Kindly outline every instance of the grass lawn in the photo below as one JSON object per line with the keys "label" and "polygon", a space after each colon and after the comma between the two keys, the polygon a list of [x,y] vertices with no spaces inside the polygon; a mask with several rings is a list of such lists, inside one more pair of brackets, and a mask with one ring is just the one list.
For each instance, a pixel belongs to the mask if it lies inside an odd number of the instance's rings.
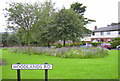
{"label": "grass lawn", "polygon": [[[50,56],[36,55],[18,54],[14,53],[10,53],[6,50],[4,50],[2,51],[3,59],[5,59],[7,61],[7,65],[4,66],[0,66],[0,68],[2,67],[2,78],[5,79],[16,79],[16,70],[12,70],[11,68],[11,64],[17,64],[15,63],[20,62],[22,64],[42,64],[46,62],[50,63],[48,64],[53,64],[53,69],[51,70],[49,70],[49,79],[117,79],[118,77],[118,50],[110,50],[110,55],[104,58],[80,59],[74,59],[62,58]],[[21,70],[21,79],[44,79],[44,70]]]}

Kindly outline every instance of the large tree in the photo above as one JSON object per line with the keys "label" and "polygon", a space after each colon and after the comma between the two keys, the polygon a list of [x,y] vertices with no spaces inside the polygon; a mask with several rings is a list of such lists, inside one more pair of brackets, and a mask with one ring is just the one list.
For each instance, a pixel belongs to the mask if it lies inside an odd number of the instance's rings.
{"label": "large tree", "polygon": [[63,9],[59,11],[55,16],[55,21],[57,29],[57,36],[59,39],[64,41],[63,44],[65,47],[65,41],[67,40],[71,40],[72,39],[73,40],[79,38],[77,37],[82,37],[83,32],[84,34],[84,30],[83,23],[84,25],[83,20],[84,19],[80,19],[78,14],[74,11],[71,9]]}
{"label": "large tree", "polygon": [[95,20],[91,19],[85,17],[84,14],[86,10],[87,6],[85,6],[81,3],[76,2],[72,4],[71,5],[71,9],[73,9],[78,15],[79,13],[79,19],[83,19],[84,28],[83,32],[84,30],[83,37],[87,34],[91,34],[92,33],[88,28],[87,30],[86,25],[92,22],[95,22]]}
{"label": "large tree", "polygon": [[54,32],[55,28],[54,23],[55,25],[53,17],[55,13],[54,4],[50,1],[51,2],[46,2],[42,5],[43,11],[42,10],[42,15],[41,15],[43,19],[41,20],[43,21],[37,22],[38,23],[34,25],[39,25],[41,22],[41,28],[39,28],[35,36],[35,41],[41,45],[46,46],[46,43],[49,48],[50,46],[50,42],[56,41],[55,40]]}
{"label": "large tree", "polygon": [[21,39],[25,39],[23,40],[27,41],[28,45],[28,51],[30,55],[30,41],[31,43],[34,39],[35,34],[40,31],[41,27],[43,27],[45,23],[49,22],[49,20],[50,20],[48,16],[50,16],[52,14],[53,6],[51,2],[45,2],[42,4],[36,3],[32,4],[28,3],[11,3],[9,4],[9,8],[4,9],[8,12],[4,15],[7,17],[8,25],[9,23],[8,28],[13,30],[19,32],[19,36],[22,36]]}

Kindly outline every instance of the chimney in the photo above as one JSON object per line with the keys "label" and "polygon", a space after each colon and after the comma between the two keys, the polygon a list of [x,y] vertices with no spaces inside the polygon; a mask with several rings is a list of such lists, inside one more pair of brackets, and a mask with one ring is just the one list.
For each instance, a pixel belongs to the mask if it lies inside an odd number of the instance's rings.
{"label": "chimney", "polygon": [[97,28],[97,26],[95,26],[94,29],[95,31]]}

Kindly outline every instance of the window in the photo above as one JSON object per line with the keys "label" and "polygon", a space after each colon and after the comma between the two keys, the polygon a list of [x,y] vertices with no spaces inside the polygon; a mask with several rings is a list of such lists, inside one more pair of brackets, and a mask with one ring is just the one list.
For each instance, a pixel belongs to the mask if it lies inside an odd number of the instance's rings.
{"label": "window", "polygon": [[110,31],[109,32],[108,30],[107,35],[110,35]]}
{"label": "window", "polygon": [[120,35],[120,31],[118,31],[119,36]]}
{"label": "window", "polygon": [[104,32],[101,32],[101,35],[104,35]]}

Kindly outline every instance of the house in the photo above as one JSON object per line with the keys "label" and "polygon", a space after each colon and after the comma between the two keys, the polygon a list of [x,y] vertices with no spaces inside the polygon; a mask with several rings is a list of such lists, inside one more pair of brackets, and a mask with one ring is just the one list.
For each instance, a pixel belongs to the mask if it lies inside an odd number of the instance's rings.
{"label": "house", "polygon": [[94,30],[92,35],[91,36],[91,42],[110,42],[114,40],[114,38],[119,37],[120,37],[120,25],[109,25],[106,27],[97,28],[97,26],[95,26],[95,30]]}

